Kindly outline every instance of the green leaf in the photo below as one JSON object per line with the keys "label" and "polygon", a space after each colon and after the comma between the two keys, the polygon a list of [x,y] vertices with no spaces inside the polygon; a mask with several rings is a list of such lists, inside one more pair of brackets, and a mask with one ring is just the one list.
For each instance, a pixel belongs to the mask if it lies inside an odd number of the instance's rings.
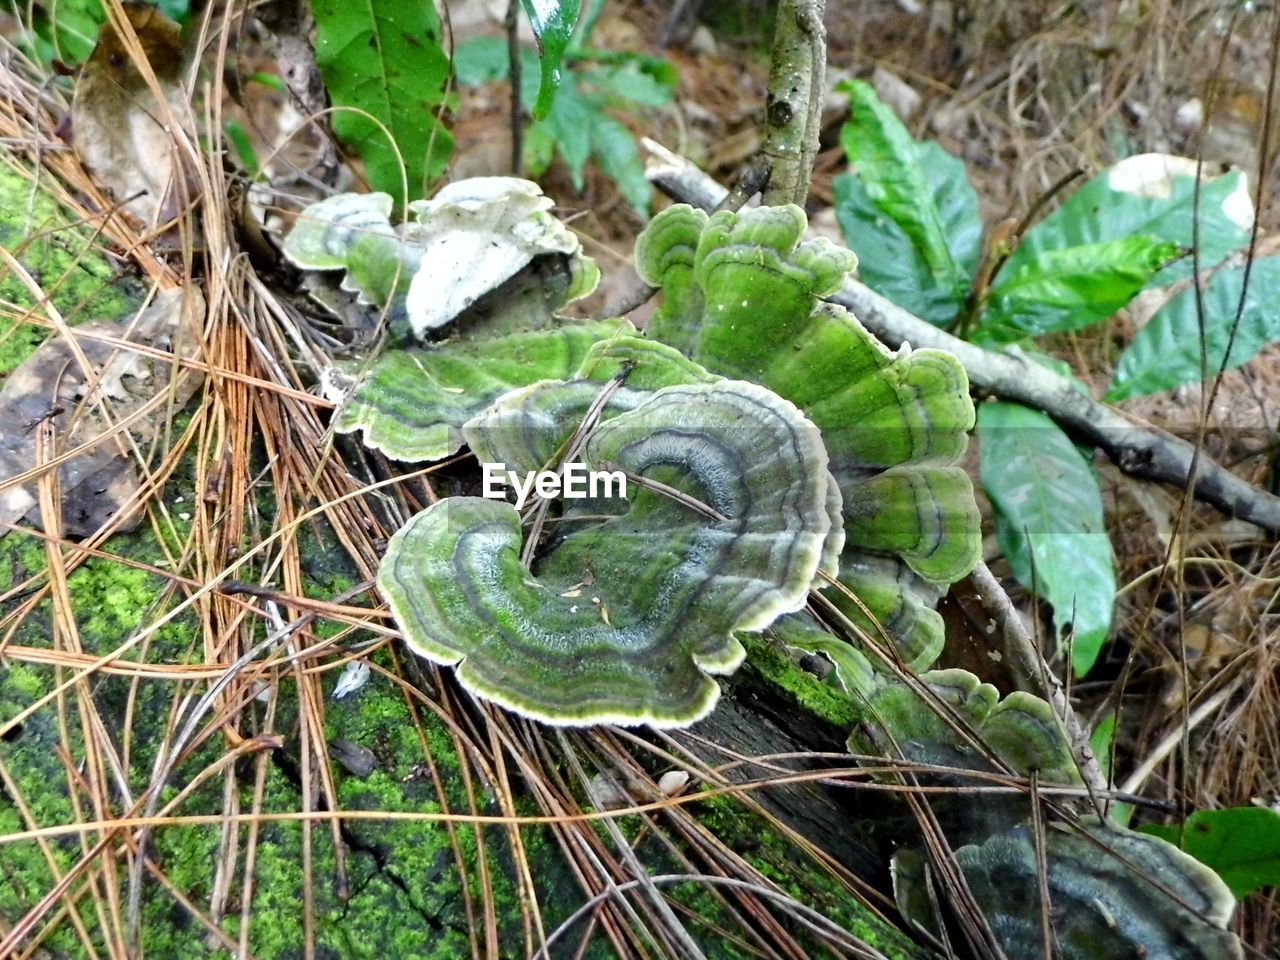
{"label": "green leaf", "polygon": [[537,177],[544,173],[554,159],[555,141],[545,122],[534,122],[526,131],[522,151],[523,164],[527,175]]}
{"label": "green leaf", "polygon": [[229,142],[240,165],[251,179],[256,177],[260,169],[259,161],[250,136],[242,123],[236,120],[226,120],[223,125],[224,138]]}
{"label": "green leaf", "polygon": [[1057,635],[1070,625],[1074,635],[1072,657],[1075,673],[1081,677],[1092,667],[1110,631],[1116,588],[1112,547],[1104,528],[1101,496],[1093,471],[1072,442],[1047,415],[1017,404],[999,402],[980,405],[977,418],[981,479],[996,512],[997,537],[1020,583],[1036,591],[1052,605]]}
{"label": "green leaf", "polygon": [[[1122,355],[1106,399],[1110,402],[1153,393],[1201,379],[1199,331],[1195,290],[1190,287],[1177,294],[1142,327]],[[1229,369],[1242,365],[1269,344],[1280,341],[1280,313],[1274,308],[1280,295],[1280,256],[1255,259],[1239,325],[1226,365]],[[1244,285],[1243,266],[1223,268],[1211,276],[1203,292],[1207,366],[1211,376],[1216,374],[1223,360]]]}
{"label": "green leaf", "polygon": [[557,88],[562,79],[561,65],[572,38],[580,10],[580,0],[521,0],[521,5],[529,18],[540,53],[540,79],[537,98],[533,110],[534,118],[539,119],[547,117],[551,111]]}
{"label": "green leaf", "polygon": [[627,53],[615,54],[580,51],[580,55],[589,55],[593,62],[591,68],[582,70],[583,80],[614,100],[625,101],[648,107],[660,107],[670,103],[678,81],[678,74],[674,66],[662,59]]}
{"label": "green leaf", "polygon": [[582,190],[585,184],[584,169],[591,152],[593,126],[601,121],[602,115],[598,105],[580,93],[575,79],[572,74],[565,74],[553,105],[543,121],[544,126],[555,142],[559,152],[569,169],[575,189]]}
{"label": "green leaf", "polygon": [[1180,253],[1180,246],[1148,236],[1136,235],[1090,244],[1042,251],[1033,258],[1024,258],[1016,270],[1002,270],[983,316],[982,324],[1009,325],[1033,334],[1079,329],[1109,317],[1132,300],[1158,270]]}
{"label": "green leaf", "polygon": [[441,26],[433,4],[414,0],[315,0],[311,7],[317,24],[316,59],[334,106],[354,108],[336,110],[332,117],[333,132],[361,156],[372,189],[388,193],[399,202],[406,192],[409,200],[425,195],[428,184],[442,172],[452,147],[452,137],[436,117],[445,100],[450,63],[440,43]]}
{"label": "green leaf", "polygon": [[36,59],[45,64],[56,58],[71,66],[83,63],[93,51],[100,30],[107,17],[101,0],[60,0],[55,4],[36,4],[32,11],[33,35],[23,39],[32,46]]}
{"label": "green leaf", "polygon": [[[1146,154],[1124,159],[1089,181],[1027,233],[995,279],[1016,274],[1050,250],[1098,243],[1143,234],[1187,248],[1192,247],[1196,163],[1190,159],[1159,154]],[[1220,175],[1202,177],[1199,203],[1201,267],[1210,267],[1247,242],[1254,214],[1244,174],[1236,169]],[[1189,274],[1192,267],[1190,257],[1169,265],[1155,277],[1158,285]]]}
{"label": "green leaf", "polygon": [[871,87],[860,81],[849,81],[839,87],[850,95],[852,114],[842,131],[842,142],[856,175],[836,178],[836,215],[849,245],[859,256],[860,274],[866,283],[905,308],[939,326],[952,321],[965,299],[980,255],[981,229],[976,195],[966,177],[963,163],[936,144],[915,142],[890,108],[879,101]]}
{"label": "green leaf", "polygon": [[500,37],[486,36],[472,38],[458,45],[454,54],[453,65],[457,81],[460,85],[471,87],[508,78],[510,66],[507,39]]}
{"label": "green leaf", "polygon": [[650,201],[651,185],[646,175],[635,137],[625,125],[613,117],[601,115],[591,127],[591,149],[602,171],[618,183],[624,197],[636,211],[647,216]]}
{"label": "green leaf", "polygon": [[1105,776],[1109,779],[1111,775],[1111,753],[1116,726],[1116,715],[1113,711],[1103,717],[1090,735],[1090,747],[1098,762],[1099,767]]}
{"label": "green leaf", "polygon": [[1217,873],[1238,899],[1265,886],[1280,886],[1280,812],[1264,807],[1234,808],[1196,811],[1190,815],[1183,826],[1144,825],[1141,832],[1157,836],[1174,844]]}

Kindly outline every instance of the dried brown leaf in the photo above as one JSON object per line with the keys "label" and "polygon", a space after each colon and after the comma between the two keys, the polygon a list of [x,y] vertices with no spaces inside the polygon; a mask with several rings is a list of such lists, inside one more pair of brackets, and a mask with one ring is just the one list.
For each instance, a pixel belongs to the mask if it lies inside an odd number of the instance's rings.
{"label": "dried brown leaf", "polygon": [[97,44],[77,82],[71,111],[73,142],[85,167],[112,193],[123,209],[151,225],[172,220],[189,201],[193,191],[184,176],[171,124],[191,113],[182,84],[183,50],[179,27],[153,7],[125,6],[125,12],[167,104],[160,104],[130,51],[130,46],[109,21],[103,28]]}
{"label": "dried brown leaf", "polygon": [[[142,479],[120,430],[108,438],[114,424],[129,420],[127,431],[139,444],[151,441],[169,411],[183,406],[199,386],[203,375],[189,369],[181,371],[170,386],[173,357],[194,357],[205,310],[203,297],[193,286],[162,291],[131,323],[89,323],[75,329],[76,340],[91,369],[83,369],[71,345],[62,338],[48,341],[8,377],[0,396],[0,522],[13,523],[25,516],[38,523],[36,454],[39,431],[53,425],[58,456],[99,439],[92,447],[66,460],[59,468],[62,497],[62,535],[87,536],[122,510],[136,511],[136,495]],[[108,339],[144,344],[173,355],[161,357],[112,344]]]}

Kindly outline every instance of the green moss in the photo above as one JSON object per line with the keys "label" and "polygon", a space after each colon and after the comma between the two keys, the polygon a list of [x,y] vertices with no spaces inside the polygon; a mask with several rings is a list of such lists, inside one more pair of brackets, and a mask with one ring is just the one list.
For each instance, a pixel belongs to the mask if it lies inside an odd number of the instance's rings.
{"label": "green moss", "polygon": [[[141,303],[144,291],[141,282],[125,275],[93,246],[93,232],[85,226],[75,222],[75,218],[8,164],[0,164],[0,244],[19,260],[69,323],[75,324],[89,319],[115,321],[126,317]],[[46,329],[19,317],[35,307],[35,299],[23,281],[6,269],[0,267],[0,373],[7,373],[26,359],[46,336]]]}
{"label": "green moss", "polygon": [[[427,822],[351,820],[343,825],[349,896],[340,899],[332,832],[325,822],[311,826],[312,872],[309,879],[302,870],[302,824],[266,823],[257,846],[248,942],[258,960],[291,960],[302,955],[302,899],[309,883],[314,903],[318,956],[326,958],[398,957],[407,960],[447,960],[471,954],[463,893],[471,895],[475,924],[482,924],[484,895],[490,896],[498,922],[502,959],[525,956],[519,872],[507,829],[458,825],[452,838],[445,825]],[[378,767],[364,779],[335,766],[339,805],[346,809],[436,811],[443,807],[430,776],[411,776],[428,755],[438,770],[450,810],[467,811],[461,758],[446,727],[426,708],[412,714],[399,687],[376,672],[362,690],[340,701],[325,699],[325,737],[350,739],[374,751]],[[106,652],[177,603],[165,579],[105,558],[91,558],[70,578],[78,627],[87,651]],[[0,755],[41,825],[71,820],[68,775],[56,748],[66,747],[74,759],[84,756],[76,711],[70,711],[71,741],[62,743],[55,710],[49,706],[29,718],[16,738],[0,744]],[[170,723],[174,683],[102,676],[93,685],[94,702],[113,732],[120,730],[130,697],[134,708],[128,775],[138,792],[150,781],[156,753]],[[219,853],[220,827],[160,827],[153,834],[153,857],[172,883],[198,905],[208,906]],[[224,955],[212,947],[203,928],[152,879],[144,890],[144,945],[147,955],[184,960]],[[520,834],[547,930],[556,929],[584,900],[548,827],[528,826]],[[11,924],[33,906],[55,881],[34,843],[0,845],[0,917]],[[298,811],[296,690],[290,682],[281,684],[276,726],[286,742],[270,767],[264,801],[266,811]],[[765,862],[785,864],[785,844],[772,832],[748,821],[732,799],[706,805],[714,830]],[[356,583],[331,537],[320,532],[303,545],[312,596],[330,597]],[[0,670],[0,724],[52,688],[53,668],[13,662]],[[199,623],[186,615],[151,636],[147,658],[175,662],[201,655]],[[11,585],[42,569],[44,544],[19,534],[0,540],[0,585]],[[751,655],[759,683],[783,675],[808,703],[821,685],[764,644]],[[120,556],[155,564],[165,556],[147,527],[112,538],[107,548]],[[853,929],[862,921],[847,893],[805,879],[796,893],[830,898],[830,914]],[[216,738],[174,772],[165,796],[171,796],[226,747]],[[223,778],[213,778],[176,812],[185,814],[221,811]],[[47,601],[30,616],[15,642],[46,646],[51,617]],[[677,896],[712,923],[721,919],[714,897],[696,884]],[[81,956],[85,951],[65,923],[47,944],[53,956]],[[695,922],[691,928],[712,957],[737,957],[739,953]],[[223,931],[238,936],[242,876],[235,876]],[[11,799],[0,794],[0,833],[23,829]],[[654,869],[672,869],[669,855],[650,839],[642,845],[643,859]],[[608,960],[613,947],[597,930],[584,955],[589,960]],[[241,771],[241,810],[251,809],[253,778],[250,765]],[[79,846],[55,844],[62,867],[72,866]],[[482,814],[498,812],[478,778],[475,787]],[[98,937],[98,920],[91,907],[83,913],[87,927]],[[538,813],[531,799],[516,797],[519,813]],[[381,668],[395,666],[388,650],[374,655]],[[241,828],[239,868],[243,869],[247,828]],[[480,863],[488,868],[489,888],[482,891]],[[248,727],[262,712],[255,707],[246,714]],[[331,691],[336,672],[325,676],[325,691]],[[180,490],[188,482],[184,473],[175,479]]]}
{"label": "green moss", "polygon": [[[757,816],[750,813],[732,795],[716,795],[699,802],[697,812],[699,821],[730,847],[740,852],[749,863],[798,901],[821,913],[892,960],[916,960],[928,954],[898,929],[878,917],[840,882],[817,863],[804,855]],[[705,891],[686,905],[704,902]]]}
{"label": "green moss", "polygon": [[735,675],[735,685],[742,683],[749,685],[754,681],[765,683],[792,705],[835,728],[846,731],[858,721],[856,711],[847,697],[795,664],[783,649],[759,635],[745,634],[740,637],[748,652],[748,665],[741,677]]}

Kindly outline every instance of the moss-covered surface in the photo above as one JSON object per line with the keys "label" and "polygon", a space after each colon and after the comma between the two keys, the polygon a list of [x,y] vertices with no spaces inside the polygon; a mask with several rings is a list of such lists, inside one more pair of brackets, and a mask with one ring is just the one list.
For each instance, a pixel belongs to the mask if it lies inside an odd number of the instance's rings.
{"label": "moss-covered surface", "polygon": [[[7,162],[0,165],[0,245],[18,260],[65,319],[73,325],[91,320],[116,321],[126,318],[141,302],[145,289],[140,281],[126,273],[96,250],[94,234]],[[30,313],[39,319],[47,319],[27,285],[5,265],[0,263],[0,374],[9,372],[28,357],[48,333],[45,328],[28,320]]]}
{"label": "moss-covered surface", "polygon": [[[504,956],[524,956],[524,938],[513,858],[503,829],[484,827],[483,844],[469,825],[456,828],[454,841],[445,826],[427,821],[353,821],[343,826],[347,896],[340,896],[337,864],[328,823],[311,825],[311,880],[303,873],[303,824],[277,821],[261,826],[255,856],[249,944],[255,958],[299,957],[304,942],[302,904],[308,883],[315,908],[315,938],[320,955],[334,958],[392,956],[413,960],[471,955],[463,884],[472,898],[475,923],[481,924],[478,856],[485,855]],[[378,674],[358,693],[326,704],[326,738],[344,738],[374,751],[376,768],[363,778],[334,765],[339,806],[347,810],[444,811],[431,779],[414,773],[429,756],[442,778],[450,811],[467,811],[459,754],[442,724],[424,710],[415,720],[399,688]],[[0,835],[74,822],[72,774],[63,758],[81,762],[85,744],[73,698],[68,695],[62,734],[57,700],[34,713],[0,739],[0,761],[15,790],[0,789]],[[68,578],[84,652],[105,653],[177,603],[162,577],[106,558],[93,558]],[[130,788],[136,795],[146,788],[172,711],[175,684],[102,675],[93,681],[93,699],[126,763]],[[162,826],[154,832],[152,857],[174,888],[206,911],[214,888],[222,831],[219,825]],[[176,958],[217,956],[216,944],[182,905],[151,881],[144,897],[144,947],[149,956]],[[0,844],[0,921],[14,924],[58,882],[38,846],[30,841]],[[283,736],[283,748],[272,753],[262,811],[286,814],[301,809],[296,711],[291,684],[282,684],[274,731]],[[555,924],[581,901],[542,828],[524,828],[522,840],[539,876],[550,881],[542,905],[547,922]],[[0,671],[0,727],[53,689],[58,677],[54,668],[9,660]],[[185,614],[154,633],[145,652],[149,662],[198,662],[202,653],[193,618]],[[44,568],[43,544],[17,533],[0,540],[0,594]],[[223,810],[224,780],[215,776],[174,811],[179,815],[216,814]],[[166,800],[220,755],[221,742],[208,744],[181,763],[162,796]],[[115,537],[109,545],[117,555],[156,564],[164,559],[147,532]],[[11,642],[47,648],[51,615],[48,601],[27,617]],[[234,939],[238,932],[247,827],[242,827],[238,871],[220,927]],[[88,952],[65,921],[41,944],[53,956],[76,957]],[[241,811],[251,810],[256,765],[250,759],[235,768]],[[75,837],[56,840],[49,846],[59,872],[72,868],[81,850]],[[102,928],[87,896],[79,909],[96,947],[102,948]],[[245,723],[262,724],[266,708],[255,705]],[[131,703],[131,722],[127,737],[122,734]]]}
{"label": "moss-covered surface", "polygon": [[[331,831],[324,821],[310,827],[312,862],[310,881],[303,870],[303,825],[276,821],[259,827],[248,940],[253,956],[269,960],[300,956],[304,939],[302,902],[309,882],[318,955],[335,958],[393,956],[407,960],[442,960],[471,954],[469,929],[484,929],[479,857],[485,856],[502,957],[526,956],[520,887],[508,835],[503,827],[458,825],[452,838],[444,825],[432,822],[352,820],[343,824],[347,889],[342,898]],[[338,803],[345,810],[468,811],[460,756],[447,729],[426,710],[412,711],[399,686],[376,670],[367,684],[351,696],[325,702],[325,738],[348,740],[372,752],[375,768],[363,777],[334,764]],[[710,798],[696,805],[700,821],[786,891],[895,957],[916,956],[892,929],[870,917],[853,896],[728,798]],[[41,709],[0,742],[0,762],[30,809],[31,823],[24,822],[13,796],[0,790],[0,834],[72,822],[71,776],[59,749],[78,764],[84,755],[75,702],[69,699],[63,738],[55,704]],[[162,577],[106,559],[90,559],[69,578],[84,650],[104,653],[178,602]],[[113,731],[123,731],[127,703],[134,702],[127,754],[129,781],[136,793],[149,782],[159,743],[173,707],[174,683],[99,676],[92,687],[95,703]],[[152,838],[154,862],[177,890],[206,912],[214,889],[223,830],[217,825],[159,827]],[[148,956],[177,959],[223,955],[203,927],[155,881],[148,881],[144,898],[144,947]],[[536,880],[545,928],[553,930],[584,900],[546,827],[525,826],[520,836]],[[0,919],[11,925],[22,917],[57,881],[35,842],[0,843]],[[287,813],[301,809],[296,711],[291,684],[282,684],[274,729],[285,741],[268,762],[263,811]],[[748,956],[713,930],[724,918],[718,901],[705,886],[689,884],[670,889],[674,899],[697,915],[688,925],[710,957]],[[0,725],[53,688],[55,669],[11,660],[0,671]],[[151,662],[197,662],[202,652],[193,617],[183,615],[155,633],[145,655]],[[20,533],[0,540],[0,593],[44,567],[43,545]],[[322,534],[304,550],[317,593],[330,595],[355,584],[353,576],[321,548],[333,541]],[[239,933],[247,827],[240,828],[237,872],[220,926],[233,940]],[[164,558],[146,529],[110,540],[114,554],[156,564]],[[179,814],[216,814],[223,809],[224,779],[216,776],[183,803]],[[171,777],[166,800],[226,747],[220,740],[197,751]],[[41,944],[53,957],[79,957],[88,952],[65,920]],[[48,602],[28,618],[13,642],[44,645],[51,622]],[[641,859],[652,872],[679,872],[664,845],[649,839],[638,848]],[[250,757],[235,770],[241,811],[251,810],[256,762]],[[79,842],[67,837],[49,845],[61,871],[79,859]],[[97,946],[101,946],[102,926],[88,896],[79,911]],[[585,957],[608,958],[614,951],[597,930]],[[444,803],[421,766],[430,757],[444,786]],[[819,681],[802,673],[783,687],[823,687]],[[476,791],[482,814],[498,813],[480,785]],[[255,704],[246,723],[263,723],[266,708]],[[373,656],[376,664],[391,670],[393,659],[386,650]],[[782,668],[770,659],[762,646],[764,669]],[[537,812],[526,798],[521,812]],[[329,692],[337,671],[323,681]],[[472,898],[469,922],[464,894]]]}
{"label": "moss-covered surface", "polygon": [[800,713],[825,726],[842,740],[857,720],[857,713],[849,698],[836,688],[798,666],[781,645],[759,635],[743,635],[741,639],[748,652],[748,664],[733,678],[733,687],[738,696],[751,696],[754,689],[765,688],[771,697],[780,698]]}
{"label": "moss-covered surface", "polygon": [[[748,814],[732,796],[722,794],[708,797],[696,808],[699,822],[729,846],[741,853],[752,866],[794,899],[818,912],[877,949],[891,960],[913,960],[926,954],[900,931],[872,913],[835,878],[802,853],[781,834],[755,815]],[[691,909],[711,896],[706,888],[686,884]],[[796,925],[792,932],[804,941],[804,930]],[[827,956],[815,946],[811,956]],[[682,903],[686,889],[681,887]]]}

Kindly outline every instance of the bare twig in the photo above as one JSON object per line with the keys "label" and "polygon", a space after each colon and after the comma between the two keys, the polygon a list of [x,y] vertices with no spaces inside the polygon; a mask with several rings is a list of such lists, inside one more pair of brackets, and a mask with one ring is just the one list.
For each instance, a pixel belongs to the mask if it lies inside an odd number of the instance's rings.
{"label": "bare twig", "polygon": [[766,106],[767,132],[762,151],[769,165],[770,177],[764,196],[765,204],[804,203],[808,195],[811,172],[818,148],[825,75],[826,39],[823,21],[825,0],[781,0],[778,7]]}
{"label": "bare twig", "polygon": [[508,49],[509,76],[511,95],[510,109],[511,149],[511,161],[512,175],[520,178],[523,174],[523,118],[521,98],[522,76],[522,63],[519,39],[519,0],[509,0],[505,21]]}
{"label": "bare twig", "polygon": [[1052,672],[1020,619],[1006,591],[984,562],[980,561],[970,576],[980,602],[994,620],[1000,637],[1002,652],[1051,704],[1062,723],[1078,767],[1091,793],[1102,794],[1108,790],[1107,780],[1100,768],[1089,741],[1058,678]]}
{"label": "bare twig", "polygon": [[[950,351],[961,361],[973,386],[998,397],[1044,411],[1075,438],[1100,448],[1126,473],[1149,480],[1185,486],[1196,458],[1193,445],[1155,428],[1139,426],[1116,410],[1080,392],[1074,382],[1016,353],[995,353],[959,339],[920,319],[852,278],[831,300],[850,309],[862,324],[891,349],[906,345]],[[1230,515],[1273,531],[1280,531],[1280,498],[1257,488],[1202,454],[1195,466],[1195,497]],[[669,196],[704,209],[714,209],[726,194],[725,188],[688,161],[647,138],[641,142],[650,156],[647,166],[648,178]]]}

